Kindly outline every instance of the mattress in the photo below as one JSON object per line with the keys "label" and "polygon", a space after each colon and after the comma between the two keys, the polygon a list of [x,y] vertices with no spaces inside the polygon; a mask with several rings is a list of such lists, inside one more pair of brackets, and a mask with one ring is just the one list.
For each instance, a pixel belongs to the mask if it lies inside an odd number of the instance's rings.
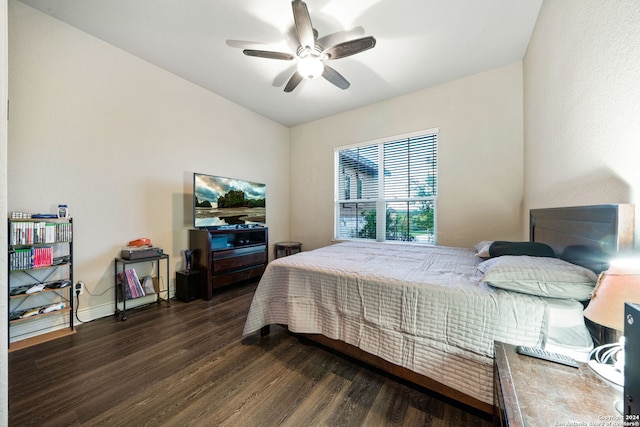
{"label": "mattress", "polygon": [[[481,260],[472,249],[390,243],[362,242],[345,242],[275,260],[269,264],[255,293],[243,332],[248,335],[269,324],[286,324],[292,332],[318,334],[353,345],[367,352],[445,384],[486,403],[492,403],[493,340],[519,345],[545,346],[550,329],[549,319],[560,319],[563,324],[581,323],[587,337],[580,304],[574,301],[558,303],[553,300],[494,288],[481,281],[477,266]],[[555,335],[561,347],[565,331],[557,330]],[[575,349],[586,343],[574,336]]]}

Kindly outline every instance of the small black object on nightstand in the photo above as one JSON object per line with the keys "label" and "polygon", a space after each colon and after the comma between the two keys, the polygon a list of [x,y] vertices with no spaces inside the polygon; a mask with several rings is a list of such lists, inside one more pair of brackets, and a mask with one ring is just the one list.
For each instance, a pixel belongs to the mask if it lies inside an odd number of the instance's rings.
{"label": "small black object on nightstand", "polygon": [[176,272],[176,297],[185,302],[189,302],[202,297],[201,292],[202,287],[201,272],[197,270],[192,270],[187,273],[186,271],[180,271]]}

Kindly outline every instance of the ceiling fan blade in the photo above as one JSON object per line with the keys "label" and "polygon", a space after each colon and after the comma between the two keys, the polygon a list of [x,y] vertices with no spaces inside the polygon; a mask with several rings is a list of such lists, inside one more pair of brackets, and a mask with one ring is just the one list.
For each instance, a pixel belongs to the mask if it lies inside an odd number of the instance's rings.
{"label": "ceiling fan blade", "polygon": [[287,83],[287,84],[284,89],[284,91],[288,93],[293,91],[303,79],[302,75],[301,75],[296,71],[291,77]]}
{"label": "ceiling fan blade", "polygon": [[361,38],[337,44],[329,48],[325,49],[324,53],[328,55],[330,59],[337,59],[346,57],[365,51],[374,47],[376,43],[375,37],[371,36]]}
{"label": "ceiling fan blade", "polygon": [[289,53],[269,51],[249,49],[244,49],[243,51],[244,55],[264,58],[282,60],[291,60],[295,58],[295,56]]}
{"label": "ceiling fan blade", "polygon": [[340,73],[331,67],[325,64],[324,69],[322,76],[327,80],[339,88],[344,90],[348,88],[350,84]]}
{"label": "ceiling fan blade", "polygon": [[314,32],[307,6],[302,0],[292,0],[292,6],[295,26],[299,41],[302,47],[308,47],[313,48],[315,44]]}

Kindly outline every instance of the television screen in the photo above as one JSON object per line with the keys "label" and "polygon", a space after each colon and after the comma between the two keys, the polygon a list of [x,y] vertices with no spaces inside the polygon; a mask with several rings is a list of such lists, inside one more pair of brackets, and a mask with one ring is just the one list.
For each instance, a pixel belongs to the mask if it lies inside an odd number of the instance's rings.
{"label": "television screen", "polygon": [[194,173],[194,227],[199,228],[212,228],[226,225],[247,224],[266,224],[266,185],[237,179]]}

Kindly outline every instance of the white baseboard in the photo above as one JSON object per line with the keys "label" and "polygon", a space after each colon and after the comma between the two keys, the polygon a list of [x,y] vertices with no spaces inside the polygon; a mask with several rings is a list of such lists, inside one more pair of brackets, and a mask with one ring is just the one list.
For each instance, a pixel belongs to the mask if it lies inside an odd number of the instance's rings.
{"label": "white baseboard", "polygon": [[[10,329],[10,342],[14,342],[35,337],[44,333],[69,328],[68,317],[66,316],[47,316],[23,323],[12,325]],[[80,327],[84,324],[94,320],[115,315],[115,306],[113,301],[103,304],[78,308],[74,307],[73,320],[74,318],[74,328]],[[127,300],[127,311],[155,302],[155,294],[154,296],[144,297],[134,300]],[[119,308],[122,309],[122,304],[119,302]]]}
{"label": "white baseboard", "polygon": [[[75,319],[76,324],[79,325],[98,319],[115,315],[115,306],[113,301],[108,303],[78,309],[77,316]],[[156,298],[155,294],[147,297],[142,297],[135,300],[127,300],[126,311],[133,310],[138,307],[150,304],[155,302]],[[123,309],[121,301],[118,305],[119,309]],[[80,322],[76,321],[79,317]],[[164,304],[164,301],[160,302]]]}

